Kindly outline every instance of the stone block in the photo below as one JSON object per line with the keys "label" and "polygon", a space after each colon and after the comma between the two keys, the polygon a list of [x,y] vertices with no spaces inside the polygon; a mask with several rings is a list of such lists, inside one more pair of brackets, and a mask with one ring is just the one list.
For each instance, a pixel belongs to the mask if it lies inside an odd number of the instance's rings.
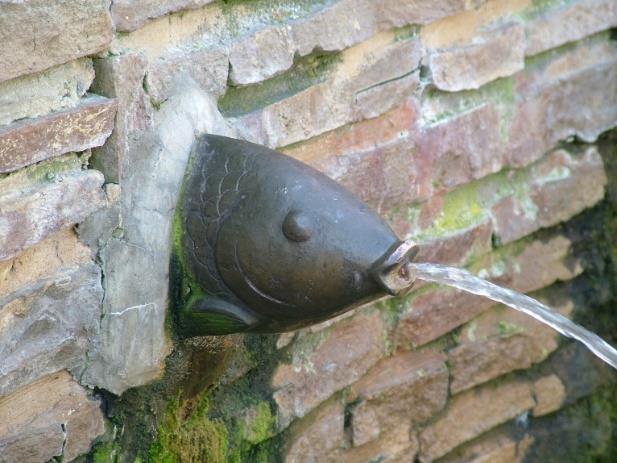
{"label": "stone block", "polygon": [[148,20],[162,16],[169,13],[189,9],[198,8],[211,2],[214,0],[166,0],[162,1],[158,0],[114,0],[111,5],[111,13],[116,31],[121,32],[128,32],[136,30],[145,24]]}
{"label": "stone block", "polygon": [[34,463],[53,460],[57,456],[68,462],[89,451],[91,443],[104,432],[104,422],[99,400],[94,399],[65,372],[61,371],[50,375],[22,388],[10,395],[0,399],[0,453],[4,462]]}
{"label": "stone block", "polygon": [[323,462],[332,462],[337,461],[330,457],[330,453],[342,445],[344,434],[344,408],[340,400],[333,399],[315,411],[313,415],[294,424],[290,429],[282,454],[284,463]]}
{"label": "stone block", "polygon": [[417,438],[415,434],[410,428],[409,423],[401,423],[398,427],[363,445],[353,447],[346,449],[333,452],[331,456],[333,462],[358,463],[372,462],[376,461],[386,463],[406,462],[413,461],[418,452],[419,446]]}
{"label": "stone block", "polygon": [[352,438],[354,446],[359,446],[396,430],[400,426],[418,425],[426,421],[445,407],[448,394],[448,370],[445,363],[446,357],[441,354],[428,351],[424,352],[399,352],[380,361],[362,378],[351,386],[351,398],[361,402],[351,411],[351,420]]}
{"label": "stone block", "polygon": [[462,393],[452,398],[448,405],[447,412],[420,432],[420,459],[423,463],[432,461],[445,455],[458,446],[476,437],[498,425],[504,423],[529,410],[535,406],[530,386],[524,382],[517,380],[488,385]]}
{"label": "stone block", "polygon": [[508,430],[502,427],[488,433],[458,448],[441,459],[439,463],[524,463],[528,450],[534,441],[533,437],[527,434],[520,438],[516,438],[509,433]]}
{"label": "stone block", "polygon": [[81,160],[71,155],[46,164],[37,165],[5,178],[0,183],[0,261],[11,259],[23,250],[30,247],[64,227],[82,221],[90,214],[106,206],[105,194],[102,188],[103,176],[96,170],[81,170]]}
{"label": "stone block", "polygon": [[130,53],[93,60],[96,73],[96,79],[93,84],[93,91],[116,100],[117,109],[112,133],[104,145],[93,150],[92,163],[93,167],[103,172],[108,182],[120,183],[124,168],[129,162],[127,155],[132,140],[137,139],[151,128],[151,110],[148,96],[145,92],[143,84],[147,68],[147,61],[142,55]]}
{"label": "stone block", "polygon": [[0,42],[3,46],[0,56],[0,82],[26,74],[37,72],[84,56],[96,54],[109,46],[112,36],[112,26],[109,11],[110,0],[95,0],[87,2],[76,0],[50,3],[44,0],[35,0],[27,2],[4,2],[0,7]]}
{"label": "stone block", "polygon": [[480,34],[470,43],[449,48],[430,51],[428,61],[434,85],[441,90],[453,92],[469,89],[476,89],[485,84],[498,78],[512,75],[524,68],[525,41],[523,25],[517,22],[509,22],[493,30]]}
{"label": "stone block", "polygon": [[[332,130],[360,119],[366,114],[374,117],[400,104],[417,86],[417,70],[422,53],[418,39],[412,38],[398,41],[392,32],[378,34],[367,41],[343,51],[341,55],[341,60],[322,82],[251,113],[238,117],[236,123],[245,138],[275,148],[298,142]],[[369,92],[364,95],[374,101],[383,98],[381,102],[369,111],[367,105],[369,100],[356,99],[362,92]]]}
{"label": "stone block", "polygon": [[538,162],[532,165],[528,172],[524,192],[517,194],[505,196],[495,202],[491,208],[491,215],[496,236],[502,245],[521,238],[541,228],[550,227],[568,219],[599,202],[604,196],[607,181],[602,160],[595,146],[591,146],[580,153],[570,153],[564,150],[556,150]]}
{"label": "stone block", "polygon": [[0,129],[0,173],[6,173],[37,162],[69,152],[77,152],[102,145],[112,131],[116,107],[115,101],[97,96],[91,96],[81,100],[76,107],[60,111],[36,118],[16,122]]}
{"label": "stone block", "polygon": [[56,271],[21,286],[0,299],[0,332],[2,341],[0,345],[0,396],[13,392],[17,388],[50,373],[65,369],[79,371],[86,361],[86,356],[99,332],[99,324],[101,313],[102,290],[100,268],[91,262],[78,265],[64,266]]}
{"label": "stone block", "polygon": [[584,1],[576,0],[571,2],[557,3],[537,12],[524,24],[527,38],[526,55],[534,55],[549,49],[558,47],[566,43],[576,41],[600,31],[617,26],[617,5],[612,0],[600,0]]}
{"label": "stone block", "polygon": [[94,72],[91,59],[84,58],[56,66],[44,71],[0,83],[0,126],[7,124],[19,119],[34,118],[55,111],[71,108],[77,106],[91,84],[94,77]]}
{"label": "stone block", "polygon": [[304,416],[333,394],[356,381],[385,354],[385,329],[378,312],[374,311],[366,314],[361,313],[352,318],[346,319],[325,332],[316,333],[307,339],[318,341],[316,346],[304,345],[298,342],[293,345],[292,362],[278,365],[272,378],[272,385],[275,390],[273,397],[278,406],[280,424],[285,426],[294,418]]}
{"label": "stone block", "polygon": [[121,212],[122,228],[107,241],[100,243],[99,252],[105,278],[103,282],[105,291],[100,341],[93,353],[81,379],[86,384],[104,388],[118,395],[129,388],[142,385],[159,377],[163,373],[165,359],[171,347],[165,327],[165,320],[169,304],[168,296],[169,266],[171,251],[172,219],[193,142],[196,134],[207,133],[234,136],[231,130],[218,111],[214,99],[203,91],[190,79],[181,83],[174,95],[153,114],[151,129],[142,133],[137,142],[130,144],[130,158],[124,166],[120,185],[121,195],[118,205]]}
{"label": "stone block", "polygon": [[[571,242],[557,233],[551,237],[541,241],[533,241],[517,252],[510,254],[506,251],[485,255],[475,263],[472,271],[501,285],[523,292],[534,291],[550,285],[558,280],[567,281],[582,273],[581,265],[570,259],[569,253]],[[402,346],[420,346],[441,336],[473,318],[494,304],[490,300],[449,288],[432,287],[412,294],[406,302],[410,308],[401,318],[395,332],[396,344]]]}
{"label": "stone block", "polygon": [[566,393],[565,386],[557,375],[551,374],[551,375],[543,377],[535,381],[533,386],[535,397],[537,404],[532,411],[533,416],[542,416],[554,412],[560,408],[565,399]]}

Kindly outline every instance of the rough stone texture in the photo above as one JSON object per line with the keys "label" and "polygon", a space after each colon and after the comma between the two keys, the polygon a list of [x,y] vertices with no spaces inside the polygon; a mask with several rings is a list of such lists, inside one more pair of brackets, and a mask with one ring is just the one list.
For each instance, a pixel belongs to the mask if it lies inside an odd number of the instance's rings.
{"label": "rough stone texture", "polygon": [[103,59],[94,59],[94,65],[97,78],[93,86],[94,91],[108,97],[114,98],[117,104],[117,109],[112,133],[105,144],[93,151],[92,165],[103,172],[107,181],[120,183],[124,166],[130,163],[127,154],[129,148],[130,140],[138,134],[151,128],[151,117],[143,84],[147,63],[144,57],[138,54],[126,54]]}
{"label": "rough stone texture", "polygon": [[548,376],[541,378],[534,382],[534,393],[537,404],[532,411],[533,416],[542,416],[553,412],[559,409],[564,401],[566,394],[566,390],[564,385],[558,376],[553,374]]}
{"label": "rough stone texture", "polygon": [[[370,89],[372,100],[378,97],[373,93],[378,92],[384,100],[370,113],[373,117],[398,105],[404,96],[416,89],[418,80],[416,71],[421,57],[419,41],[413,38],[397,42],[393,33],[380,33],[360,45],[345,50],[342,54],[340,62],[325,81],[257,111],[238,118],[237,123],[243,136],[256,142],[272,147],[288,145],[334,129],[348,123],[362,118],[367,103],[356,98]],[[392,85],[404,85],[397,93],[393,102]]]}
{"label": "rough stone texture", "polygon": [[430,462],[444,455],[456,447],[478,436],[484,432],[519,415],[533,408],[535,404],[530,387],[527,383],[518,381],[511,381],[493,385],[489,385],[469,391],[456,396],[450,401],[446,413],[428,426],[420,434],[420,462]]}
{"label": "rough stone texture", "polygon": [[605,90],[617,87],[617,47],[610,43],[608,37],[602,34],[579,43],[561,53],[553,53],[538,61],[526,71],[516,76],[515,84],[517,93],[512,121],[509,128],[507,154],[508,164],[514,166],[526,165],[538,159],[558,141],[574,136],[589,142],[594,141],[598,135],[617,124],[617,93]]}
{"label": "rough stone texture", "polygon": [[359,446],[394,431],[399,427],[407,427],[411,424],[419,424],[429,419],[445,406],[448,393],[448,370],[445,365],[445,355],[428,351],[424,352],[402,352],[382,360],[361,379],[351,387],[351,397],[362,400],[351,412],[352,439],[355,446]]}
{"label": "rough stone texture", "polygon": [[[475,267],[480,275],[497,283],[522,292],[530,292],[547,286],[558,280],[566,281],[580,274],[582,269],[578,264],[567,261],[571,242],[563,236],[557,235],[545,241],[535,241],[528,244],[522,251],[515,255],[505,255],[501,258],[490,254],[478,262]],[[449,288],[432,288],[411,296],[408,302],[410,310],[402,316],[396,330],[396,344],[418,346],[431,341],[473,318],[481,312],[491,306],[491,302],[483,298]],[[538,262],[537,255],[544,257]]]}
{"label": "rough stone texture", "polygon": [[312,463],[336,461],[328,455],[342,444],[344,435],[344,411],[342,402],[338,400],[333,400],[323,406],[311,417],[309,422],[301,422],[296,426],[292,427],[286,440],[286,448],[281,452],[284,456],[283,461],[287,463]]}
{"label": "rough stone texture", "polygon": [[[464,327],[459,338],[459,345],[448,352],[448,363],[451,374],[450,389],[454,394],[517,369],[526,369],[543,360],[558,347],[558,333],[551,328],[535,320],[527,315],[502,306],[497,306],[483,313]],[[571,310],[573,305],[565,303],[560,307],[550,303],[552,308],[567,316]]]}
{"label": "rough stone texture", "polygon": [[315,335],[320,342],[311,350],[307,352],[300,346],[294,346],[292,364],[283,363],[278,366],[272,378],[272,385],[276,391],[273,396],[279,408],[280,421],[285,427],[294,417],[302,417],[334,393],[357,380],[385,354],[385,330],[378,313],[374,311],[367,314],[360,314],[338,324],[324,334],[319,333]]}
{"label": "rough stone texture", "polygon": [[527,199],[523,200],[515,195],[502,198],[492,206],[491,211],[495,232],[502,244],[514,241],[541,228],[549,227],[570,218],[585,209],[594,205],[604,197],[606,178],[602,159],[595,147],[589,147],[582,153],[572,154],[562,150],[555,151],[531,168],[530,173],[530,183],[527,188]]}
{"label": "rough stone texture", "polygon": [[0,173],[10,172],[22,167],[68,152],[78,152],[103,144],[112,131],[115,111],[115,101],[98,96],[91,96],[81,100],[76,107],[36,118],[17,122],[0,129]]}
{"label": "rough stone texture", "polygon": [[18,288],[0,299],[0,332],[2,336],[0,347],[0,396],[12,392],[17,388],[46,374],[63,369],[80,370],[86,360],[86,353],[91,347],[91,342],[98,336],[102,295],[100,268],[92,263],[84,263],[78,266],[67,266]]}
{"label": "rough stone texture", "polygon": [[121,32],[129,32],[137,29],[143,25],[147,20],[161,16],[171,12],[179,11],[184,9],[197,8],[212,2],[214,0],[166,0],[162,1],[158,0],[113,0],[111,7],[111,12],[115,29]]}
{"label": "rough stone texture", "polygon": [[564,3],[556,3],[554,7],[541,11],[525,24],[527,41],[526,54],[533,55],[569,42],[579,40],[596,32],[617,26],[617,5],[612,0],[598,0],[584,1],[576,0]]}
{"label": "rough stone texture", "polygon": [[513,22],[500,26],[497,30],[488,31],[481,35],[475,37],[472,43],[448,49],[429,52],[429,65],[435,86],[440,89],[453,92],[468,89],[476,89],[486,83],[501,77],[512,75],[524,67],[525,44],[524,33],[524,28],[521,23]]}
{"label": "rough stone texture", "polygon": [[93,440],[104,433],[104,421],[98,400],[90,398],[86,391],[73,380],[68,373],[62,371],[45,377],[0,400],[0,454],[3,462],[37,463],[50,460],[61,455],[65,461],[70,461],[88,451]]}
{"label": "rough stone texture", "polygon": [[20,77],[0,84],[0,125],[8,124],[19,119],[38,117],[49,112],[75,107],[90,86],[94,77],[94,72],[91,59],[82,58],[65,64],[59,65],[45,71]]}
{"label": "rough stone texture", "polygon": [[1,3],[0,8],[0,42],[3,46],[0,56],[0,82],[25,74],[37,72],[58,64],[64,63],[83,56],[94,54],[106,48],[111,42],[112,31],[111,18],[109,12],[109,0],[96,0],[88,2],[73,0],[51,3],[44,0],[32,0],[25,3]]}
{"label": "rough stone texture", "polygon": [[419,449],[419,444],[416,435],[411,431],[408,422],[386,433],[377,439],[360,446],[355,446],[351,448],[334,452],[332,455],[334,462],[361,463],[376,461],[387,463],[406,462],[414,461]]}
{"label": "rough stone texture", "polygon": [[519,440],[515,440],[506,430],[498,429],[480,437],[469,444],[464,445],[440,460],[440,463],[522,463],[525,459],[528,449],[532,445],[534,440],[532,436],[526,435]]}
{"label": "rough stone texture", "polygon": [[106,198],[102,187],[103,177],[99,172],[91,170],[81,170],[81,160],[71,157],[61,159],[52,164],[36,166],[19,172],[2,180],[0,184],[0,261],[7,260],[13,257],[23,250],[39,242],[67,225],[79,222],[95,211],[106,205]]}
{"label": "rough stone texture", "polygon": [[178,194],[195,134],[206,132],[220,134],[232,134],[231,130],[222,119],[212,99],[192,82],[185,80],[176,95],[162,107],[153,123],[154,133],[143,134],[138,147],[132,146],[130,167],[123,171],[120,185],[122,193],[121,206],[122,233],[101,244],[99,255],[103,266],[105,295],[100,337],[97,341],[96,352],[91,357],[81,380],[87,384],[104,388],[118,395],[130,387],[144,384],[160,376],[170,347],[164,325],[168,304],[168,265],[170,254],[171,223]]}

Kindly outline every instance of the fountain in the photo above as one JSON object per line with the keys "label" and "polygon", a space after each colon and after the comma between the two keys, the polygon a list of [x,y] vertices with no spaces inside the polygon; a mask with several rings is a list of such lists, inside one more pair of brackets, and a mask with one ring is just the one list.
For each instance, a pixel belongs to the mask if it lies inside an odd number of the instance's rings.
{"label": "fountain", "polygon": [[293,330],[328,319],[388,294],[395,295],[409,291],[417,279],[448,285],[499,302],[533,317],[564,335],[581,342],[606,363],[617,369],[617,350],[596,335],[530,297],[488,282],[461,269],[434,264],[412,262],[419,250],[415,242],[399,240],[391,229],[373,212],[334,181],[300,162],[262,146],[222,136],[203,135],[194,144],[175,217],[176,236],[172,261],[173,280],[178,297],[176,315],[180,332],[185,337],[246,332],[270,333]]}

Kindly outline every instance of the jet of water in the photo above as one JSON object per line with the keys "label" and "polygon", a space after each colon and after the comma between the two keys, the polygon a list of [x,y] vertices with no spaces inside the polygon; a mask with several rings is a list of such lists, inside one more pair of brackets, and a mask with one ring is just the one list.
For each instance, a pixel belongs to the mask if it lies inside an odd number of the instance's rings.
{"label": "jet of water", "polygon": [[463,290],[473,294],[483,296],[504,304],[514,309],[525,313],[556,330],[566,336],[580,341],[596,355],[605,362],[617,369],[617,350],[597,335],[580,326],[536,300],[528,296],[509,289],[498,286],[481,278],[475,276],[465,270],[436,264],[422,263],[408,263],[410,273],[415,273],[415,277],[427,281],[443,284]]}

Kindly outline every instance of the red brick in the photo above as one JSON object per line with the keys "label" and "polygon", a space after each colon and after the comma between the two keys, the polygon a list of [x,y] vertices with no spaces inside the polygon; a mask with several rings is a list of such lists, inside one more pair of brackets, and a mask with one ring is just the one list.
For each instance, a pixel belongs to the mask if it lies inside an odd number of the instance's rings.
{"label": "red brick", "polygon": [[325,462],[335,462],[328,455],[343,444],[344,418],[344,411],[342,403],[335,399],[323,406],[313,414],[297,422],[290,428],[282,454],[284,463]]}
{"label": "red brick", "polygon": [[[558,280],[566,281],[580,274],[582,269],[577,263],[568,261],[571,241],[558,234],[544,241],[534,241],[526,245],[524,249],[508,256],[507,248],[499,253],[488,254],[474,264],[475,271],[483,277],[491,280],[498,284],[523,292],[529,292],[548,286]],[[400,346],[419,346],[438,338],[471,319],[494,304],[492,301],[457,290],[440,287],[425,287],[412,294],[408,301],[409,311],[401,317],[395,332],[395,343]]]}
{"label": "red brick", "polygon": [[380,436],[385,435],[400,426],[407,426],[424,422],[441,410],[445,406],[448,393],[448,371],[445,364],[445,355],[427,351],[425,352],[401,352],[380,361],[360,380],[351,387],[351,398],[362,400],[352,411],[351,425],[354,445],[362,445]]}
{"label": "red brick", "polygon": [[361,313],[334,326],[329,331],[314,333],[313,338],[320,341],[316,347],[304,346],[296,341],[294,345],[293,359],[291,364],[280,364],[273,375],[272,385],[276,391],[273,396],[279,408],[281,423],[285,426],[295,417],[301,417],[305,415],[337,391],[356,381],[360,377],[385,354],[385,334],[384,327],[378,312],[374,311],[367,314]]}
{"label": "red brick", "polygon": [[0,173],[9,172],[34,163],[65,153],[73,151],[83,151],[103,144],[112,131],[116,106],[115,101],[97,96],[91,96],[84,99],[77,107],[53,113],[37,118],[16,122],[0,129]]}
{"label": "red brick", "polygon": [[468,391],[454,397],[449,403],[445,414],[425,428],[420,434],[420,461],[427,463],[445,455],[458,446],[505,422],[530,409],[535,405],[530,386],[526,382],[516,381],[511,381],[493,385],[488,385]]}

